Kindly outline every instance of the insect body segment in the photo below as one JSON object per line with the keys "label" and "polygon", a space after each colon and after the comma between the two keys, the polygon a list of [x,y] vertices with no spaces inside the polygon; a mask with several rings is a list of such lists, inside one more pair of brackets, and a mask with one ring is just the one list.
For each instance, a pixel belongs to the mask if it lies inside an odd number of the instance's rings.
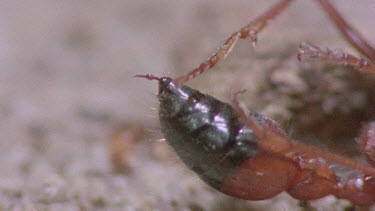
{"label": "insect body segment", "polygon": [[220,190],[222,184],[229,172],[233,172],[245,160],[256,156],[257,152],[257,141],[251,129],[248,128],[236,117],[233,109],[229,104],[223,103],[208,95],[203,94],[198,91],[185,86],[177,87],[172,79],[168,78],[160,78],[159,83],[159,91],[160,111],[159,116],[161,125],[161,129],[167,141],[189,168],[196,172],[202,179],[216,189]]}

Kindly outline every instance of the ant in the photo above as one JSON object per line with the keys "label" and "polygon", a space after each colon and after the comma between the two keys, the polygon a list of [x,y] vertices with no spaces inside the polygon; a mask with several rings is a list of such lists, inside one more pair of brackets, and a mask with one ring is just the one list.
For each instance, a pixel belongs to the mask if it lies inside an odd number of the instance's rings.
{"label": "ant", "polygon": [[[239,39],[249,38],[255,43],[258,34],[270,21],[276,18],[293,0],[281,0],[270,9],[244,27],[232,34],[216,52],[198,67],[189,73],[174,79],[149,75],[135,75],[139,77],[159,81],[158,97],[160,104],[159,115],[161,130],[167,142],[189,168],[199,175],[202,180],[215,189],[230,196],[247,200],[261,200],[271,198],[284,191],[288,192],[294,198],[304,201],[322,198],[328,195],[333,195],[341,199],[347,199],[359,206],[367,206],[375,203],[375,167],[364,165],[354,161],[290,139],[285,131],[273,120],[261,114],[252,111],[248,116],[238,103],[238,95],[245,91],[239,91],[235,93],[231,105],[220,101],[210,96],[184,85],[187,82],[213,67],[226,57]],[[359,71],[375,73],[375,50],[345,21],[328,0],[316,0],[337,26],[348,41],[361,53],[369,59],[358,58],[339,49],[328,49],[302,43],[299,48],[298,60],[317,59],[353,67]],[[375,123],[370,123],[363,129],[359,138],[360,146],[370,164],[375,165]],[[347,179],[339,178],[331,167],[330,162],[345,166],[362,173],[350,175]]]}

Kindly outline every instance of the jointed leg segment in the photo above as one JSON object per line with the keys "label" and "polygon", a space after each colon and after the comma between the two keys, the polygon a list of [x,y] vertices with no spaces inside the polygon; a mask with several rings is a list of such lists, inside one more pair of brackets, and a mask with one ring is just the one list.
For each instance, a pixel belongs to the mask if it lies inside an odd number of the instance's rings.
{"label": "jointed leg segment", "polygon": [[198,67],[186,75],[180,76],[174,80],[176,85],[180,85],[196,77],[201,74],[205,71],[213,67],[222,60],[229,54],[236,42],[240,39],[245,39],[249,36],[255,43],[257,34],[267,25],[269,21],[273,19],[285,9],[289,4],[292,0],[282,0],[277,4],[265,13],[247,25],[231,35],[218,50],[203,63]]}
{"label": "jointed leg segment", "polygon": [[361,53],[372,61],[375,61],[375,49],[368,43],[366,41],[359,33],[358,31],[354,30],[352,26],[350,26],[328,0],[317,0],[317,1],[335,24],[344,36],[351,44],[353,46]]}
{"label": "jointed leg segment", "polygon": [[328,61],[337,64],[354,67],[356,69],[360,71],[371,73],[375,73],[375,64],[363,58],[359,58],[351,54],[345,52],[340,49],[336,49],[322,48],[304,43],[301,43],[298,50],[298,61],[304,61],[307,59],[318,59]]}
{"label": "jointed leg segment", "polygon": [[[181,76],[175,79],[175,82],[177,86],[185,83],[201,74],[207,70],[213,67],[227,56],[239,39],[245,39],[249,37],[254,43],[257,39],[257,34],[273,19],[283,11],[290,4],[292,0],[282,0],[256,19],[230,36],[218,50],[203,63],[186,75]],[[363,39],[361,35],[348,24],[328,0],[317,0],[317,1],[342,33],[344,36],[355,48],[372,61],[375,61],[375,50]],[[370,72],[374,71],[374,65],[363,59],[359,59],[349,54],[344,54],[351,58],[335,58],[336,62],[348,62],[361,69],[362,70]],[[323,55],[320,59],[327,59],[328,55]]]}

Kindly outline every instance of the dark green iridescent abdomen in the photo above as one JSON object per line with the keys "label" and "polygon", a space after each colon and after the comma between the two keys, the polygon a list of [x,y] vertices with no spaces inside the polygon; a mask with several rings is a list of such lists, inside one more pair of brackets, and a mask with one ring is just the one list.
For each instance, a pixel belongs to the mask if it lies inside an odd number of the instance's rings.
{"label": "dark green iridescent abdomen", "polygon": [[198,174],[203,180],[214,188],[219,189],[226,176],[241,164],[241,162],[257,155],[257,142],[252,130],[246,127],[236,115],[233,109],[229,104],[221,102],[211,96],[203,94],[186,86],[176,87],[172,79],[168,78],[161,78],[159,81],[160,121],[161,125],[161,130],[164,135],[166,140],[172,147],[187,166]]}

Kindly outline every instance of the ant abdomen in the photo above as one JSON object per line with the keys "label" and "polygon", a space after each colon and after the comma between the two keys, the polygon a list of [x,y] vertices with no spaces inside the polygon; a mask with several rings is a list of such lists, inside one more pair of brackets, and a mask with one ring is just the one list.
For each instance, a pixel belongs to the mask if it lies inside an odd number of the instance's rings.
{"label": "ant abdomen", "polygon": [[[186,165],[195,172],[207,183],[211,186],[229,195],[252,200],[263,199],[273,196],[283,191],[285,187],[290,185],[292,176],[284,173],[290,168],[292,172],[296,172],[296,165],[288,161],[284,163],[279,161],[279,158],[271,157],[265,152],[260,150],[257,145],[257,139],[252,130],[245,125],[238,116],[231,105],[222,102],[208,95],[203,94],[198,91],[185,86],[177,86],[171,78],[159,78],[159,86],[160,116],[161,130],[164,135],[166,140],[173,148]],[[252,113],[250,114],[260,126],[269,128],[279,134],[286,136],[283,130],[278,126],[276,122],[260,114]],[[281,172],[287,176],[284,183],[280,179],[275,180],[275,176],[276,172]],[[267,195],[261,195],[262,191],[270,187],[274,188],[276,191],[267,191]],[[269,174],[269,180],[275,181],[264,183],[263,181],[268,178],[265,174]],[[273,166],[273,159],[277,159],[278,167]],[[249,188],[255,189],[254,191],[244,190]],[[250,170],[255,167],[257,170]]]}

